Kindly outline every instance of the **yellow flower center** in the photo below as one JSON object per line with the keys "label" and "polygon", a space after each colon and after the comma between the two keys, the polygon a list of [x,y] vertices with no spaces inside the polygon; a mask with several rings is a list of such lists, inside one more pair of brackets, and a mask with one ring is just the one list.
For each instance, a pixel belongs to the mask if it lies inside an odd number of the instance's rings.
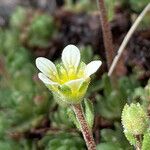
{"label": "yellow flower center", "polygon": [[85,74],[84,71],[83,66],[85,65],[81,64],[78,68],[79,69],[75,69],[75,67],[70,65],[66,70],[63,65],[58,65],[57,68],[58,74],[54,73],[52,74],[50,78],[51,78],[52,81],[57,82],[60,84],[63,84],[69,81],[78,79],[83,78]]}

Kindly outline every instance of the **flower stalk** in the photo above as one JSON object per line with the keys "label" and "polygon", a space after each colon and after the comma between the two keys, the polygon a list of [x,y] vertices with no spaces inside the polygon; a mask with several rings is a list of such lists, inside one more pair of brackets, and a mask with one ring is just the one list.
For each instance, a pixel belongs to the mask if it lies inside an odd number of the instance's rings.
{"label": "flower stalk", "polygon": [[[108,70],[109,70],[114,58],[115,54],[114,46],[113,42],[113,38],[112,35],[109,20],[108,22],[107,11],[105,5],[105,1],[103,0],[97,0],[97,4],[99,8],[100,16],[101,28],[102,26],[103,39],[105,50],[106,58],[107,62],[107,66]],[[114,71],[112,75],[110,77],[111,82],[114,88],[117,88],[117,79],[115,71]]]}
{"label": "flower stalk", "polygon": [[81,131],[82,133],[87,146],[88,150],[96,150],[96,145],[92,134],[92,130],[90,129],[83,113],[82,107],[81,104],[75,104],[73,105],[72,106],[73,110],[75,113],[76,117],[79,122],[81,127]]}
{"label": "flower stalk", "polygon": [[102,27],[103,37],[105,49],[106,54],[107,64],[108,68],[110,68],[112,62],[114,57],[114,47],[113,42],[112,35],[109,22],[107,16],[107,12],[105,6],[104,0],[97,0],[98,6],[99,6],[100,16],[101,23]]}

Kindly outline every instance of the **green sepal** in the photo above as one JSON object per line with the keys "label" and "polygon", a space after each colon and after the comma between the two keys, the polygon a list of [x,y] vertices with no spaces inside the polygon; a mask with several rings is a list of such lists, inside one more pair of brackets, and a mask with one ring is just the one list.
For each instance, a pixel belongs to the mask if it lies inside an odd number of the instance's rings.
{"label": "green sepal", "polygon": [[58,86],[58,88],[61,93],[65,95],[70,95],[72,92],[70,88],[66,85],[60,85],[62,86]]}
{"label": "green sepal", "polygon": [[80,94],[81,93],[85,93],[86,89],[87,90],[90,80],[90,78],[87,79],[87,80],[83,82],[79,89]]}
{"label": "green sepal", "polygon": [[72,121],[79,131],[81,131],[81,126],[78,120],[77,119],[75,114],[73,110],[70,108],[71,109],[67,109],[67,113],[71,121]]}
{"label": "green sepal", "polygon": [[131,132],[124,131],[124,133],[127,139],[131,145],[135,146],[137,142],[136,138],[132,135],[134,134],[129,133]]}
{"label": "green sepal", "polygon": [[148,132],[144,134],[142,145],[142,150],[148,150],[150,147],[150,132]]}
{"label": "green sepal", "polygon": [[85,118],[90,128],[92,129],[94,121],[94,111],[93,104],[90,100],[86,99],[84,99],[84,109],[85,113],[84,111],[85,115]]}

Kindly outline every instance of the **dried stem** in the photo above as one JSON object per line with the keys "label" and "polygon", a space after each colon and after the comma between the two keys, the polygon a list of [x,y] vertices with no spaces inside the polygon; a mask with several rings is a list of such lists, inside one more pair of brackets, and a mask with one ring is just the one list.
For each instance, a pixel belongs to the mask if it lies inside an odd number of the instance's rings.
{"label": "dried stem", "polygon": [[109,70],[108,75],[111,76],[120,58],[126,46],[132,35],[136,29],[139,24],[142,20],[145,15],[150,9],[150,2],[141,13],[136,20],[128,32],[121,45],[116,56],[115,57]]}
{"label": "dried stem", "polygon": [[136,135],[136,137],[135,137],[137,140],[136,146],[136,150],[141,150],[141,135]]}
{"label": "dried stem", "polygon": [[95,142],[93,138],[92,131],[89,127],[86,120],[85,121],[85,116],[84,116],[81,104],[74,104],[76,105],[72,105],[74,111],[76,115],[78,121],[79,121],[81,128],[82,133],[87,146],[88,150],[96,150],[96,146]]}
{"label": "dried stem", "polygon": [[97,0],[98,6],[99,6],[100,14],[100,18],[102,27],[103,37],[105,49],[106,54],[107,64],[107,65],[109,69],[113,60],[114,54],[114,47],[112,37],[112,35],[109,22],[107,16],[107,12],[105,6],[104,0]]}

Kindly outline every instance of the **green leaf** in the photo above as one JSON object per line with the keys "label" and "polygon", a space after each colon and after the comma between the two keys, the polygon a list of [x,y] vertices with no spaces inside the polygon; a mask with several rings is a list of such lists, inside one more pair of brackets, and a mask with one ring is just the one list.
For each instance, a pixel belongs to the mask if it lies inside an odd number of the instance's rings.
{"label": "green leaf", "polygon": [[65,132],[49,133],[45,136],[39,141],[39,146],[41,149],[50,150],[64,150],[62,149],[67,150],[84,150],[85,148],[85,143],[81,137],[76,133],[68,133],[64,131]]}
{"label": "green leaf", "polygon": [[148,132],[144,134],[142,145],[142,150],[148,150],[150,147],[150,132]]}
{"label": "green leaf", "polygon": [[92,129],[94,121],[94,111],[93,104],[90,100],[86,99],[84,99],[85,115],[85,117],[88,124],[91,129]]}
{"label": "green leaf", "polygon": [[68,118],[68,112],[71,110],[69,109],[71,108],[67,107],[58,106],[57,110],[52,113],[49,114],[49,115],[51,122],[52,126],[58,128],[62,129],[71,128],[73,125],[71,121],[73,121],[69,119],[71,118]]}
{"label": "green leaf", "polygon": [[118,144],[112,143],[102,143],[97,145],[97,150],[123,150],[123,148],[121,148]]}
{"label": "green leaf", "polygon": [[129,2],[131,9],[135,11],[135,12],[139,12],[138,13],[142,11],[147,4],[148,6],[149,0],[141,0],[143,1],[139,0],[129,0]]}
{"label": "green leaf", "polygon": [[21,146],[17,143],[10,140],[5,140],[7,141],[0,141],[0,150],[13,150],[11,149],[20,150],[21,148]]}
{"label": "green leaf", "polygon": [[104,94],[105,96],[109,96],[112,91],[112,86],[110,80],[110,79],[107,74],[104,74],[102,78],[102,82],[104,90]]}
{"label": "green leaf", "polygon": [[93,59],[93,54],[94,56],[92,48],[90,47],[92,46],[87,46],[85,47],[81,47],[81,57],[83,62],[88,63]]}
{"label": "green leaf", "polygon": [[81,127],[79,121],[78,121],[74,112],[72,109],[68,109],[67,113],[70,119],[75,125],[77,128],[77,129],[81,131]]}
{"label": "green leaf", "polygon": [[127,140],[126,139],[126,138],[123,133],[123,129],[120,123],[116,122],[115,122],[114,126],[116,127],[113,129],[102,129],[100,134],[101,136],[100,140],[102,141],[100,142],[113,143],[119,145],[119,147],[124,148],[126,148],[126,150],[129,150],[131,147]]}

